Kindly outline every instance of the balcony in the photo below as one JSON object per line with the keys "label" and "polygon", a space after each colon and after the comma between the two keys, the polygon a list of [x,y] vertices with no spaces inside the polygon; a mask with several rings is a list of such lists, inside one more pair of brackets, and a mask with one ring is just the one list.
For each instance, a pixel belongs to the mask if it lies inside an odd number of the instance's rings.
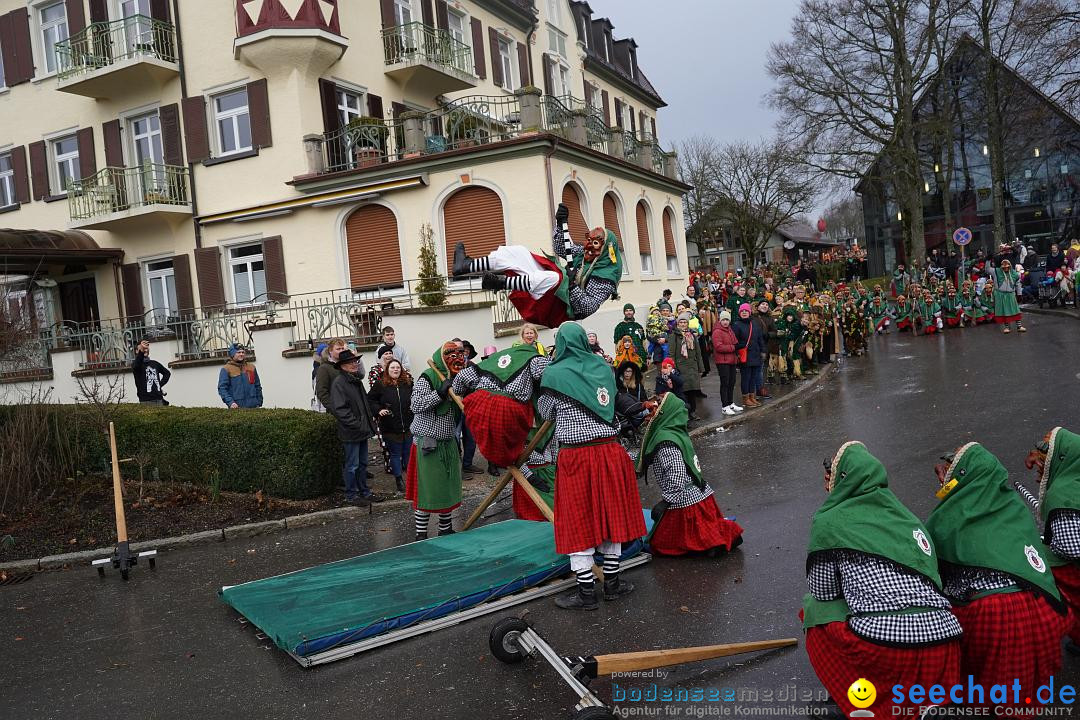
{"label": "balcony", "polygon": [[419,22],[414,22],[382,30],[386,74],[399,81],[409,93],[424,96],[432,96],[475,87],[478,81],[473,72],[473,55],[470,46],[455,39],[448,31],[431,27]]}
{"label": "balcony", "polygon": [[72,183],[68,190],[68,198],[71,228],[116,230],[122,227],[142,224],[154,220],[179,220],[192,215],[188,187],[188,169],[183,167],[149,163],[138,167],[126,168],[107,167],[92,176]]}
{"label": "balcony", "polygon": [[137,15],[106,23],[94,23],[70,38],[56,45],[58,64],[58,90],[92,98],[103,98],[137,94],[147,91],[159,91],[164,84],[179,73],[175,30],[172,24],[141,15]]}

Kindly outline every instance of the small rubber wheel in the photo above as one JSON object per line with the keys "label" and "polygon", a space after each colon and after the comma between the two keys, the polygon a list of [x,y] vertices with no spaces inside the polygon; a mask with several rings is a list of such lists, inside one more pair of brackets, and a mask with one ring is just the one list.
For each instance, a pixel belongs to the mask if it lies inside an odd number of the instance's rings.
{"label": "small rubber wheel", "polygon": [[151,556],[148,560],[149,567],[151,570],[155,570],[156,568],[155,558]]}
{"label": "small rubber wheel", "polygon": [[129,579],[129,570],[125,568],[120,570],[120,574],[123,580],[126,581]]}
{"label": "small rubber wheel", "polygon": [[105,572],[103,567],[99,566],[97,568],[97,572],[100,578],[105,576]]}
{"label": "small rubber wheel", "polygon": [[517,640],[520,636],[529,626],[525,621],[515,617],[508,617],[497,622],[493,627],[489,635],[489,646],[493,655],[503,663],[514,664],[522,662],[526,656],[517,644]]}
{"label": "small rubber wheel", "polygon": [[584,708],[576,712],[574,716],[574,720],[613,720],[617,717],[608,707],[599,707],[593,706]]}

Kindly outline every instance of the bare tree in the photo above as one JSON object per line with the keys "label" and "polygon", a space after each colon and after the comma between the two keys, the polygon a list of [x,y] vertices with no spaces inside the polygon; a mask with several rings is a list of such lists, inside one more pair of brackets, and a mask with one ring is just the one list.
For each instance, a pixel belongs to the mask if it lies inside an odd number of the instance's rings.
{"label": "bare tree", "polygon": [[683,209],[684,213],[684,225],[689,235],[688,239],[696,243],[699,258],[703,260],[706,256],[706,239],[707,221],[711,216],[717,203],[718,197],[713,181],[720,150],[715,138],[706,136],[694,136],[677,144],[677,170],[679,178],[685,183],[693,187],[684,195]]}
{"label": "bare tree", "polygon": [[831,203],[824,211],[823,218],[826,222],[826,232],[831,238],[842,239],[864,236],[865,230],[862,202],[856,195],[849,195]]}
{"label": "bare tree", "polygon": [[758,143],[739,142],[726,145],[721,149],[713,175],[713,183],[720,198],[717,208],[728,220],[750,263],[754,262],[777,228],[812,208],[816,195],[815,184],[807,173],[804,158],[787,151],[778,141],[765,141]]}

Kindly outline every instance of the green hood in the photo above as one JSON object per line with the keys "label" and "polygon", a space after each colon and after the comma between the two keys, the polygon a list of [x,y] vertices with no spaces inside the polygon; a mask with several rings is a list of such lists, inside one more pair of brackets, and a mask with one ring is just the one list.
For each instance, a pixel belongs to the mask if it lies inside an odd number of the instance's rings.
{"label": "green hood", "polygon": [[[607,280],[618,286],[623,274],[623,268],[624,256],[618,245],[618,240],[613,231],[605,229],[606,235],[605,246],[598,257],[589,265],[584,270],[586,278],[595,278]],[[575,256],[570,267],[578,272],[578,278],[581,279],[581,269],[584,262],[584,253]]]}
{"label": "green hood", "polygon": [[832,489],[823,505],[814,515],[811,528],[807,563],[816,552],[844,549],[885,558],[924,576],[940,589],[941,585],[935,552],[927,530],[914,514],[903,505],[889,489],[886,469],[860,442],[849,442],[842,445],[832,462]]}
{"label": "green hood", "polygon": [[642,441],[641,450],[638,456],[636,469],[639,474],[644,474],[652,460],[654,454],[661,443],[669,442],[675,445],[679,450],[695,484],[704,491],[705,485],[698,457],[688,432],[688,411],[685,403],[673,393],[666,393],[654,416],[650,421]]}
{"label": "green hood", "polygon": [[586,331],[576,322],[564,322],[559,328],[556,337],[555,358],[544,372],[541,387],[566,397],[580,404],[602,421],[610,423],[614,420],[614,399],[616,392],[615,377],[612,367],[601,358],[590,351]]}
{"label": "green hood", "polygon": [[1011,576],[1026,586],[1038,589],[1060,603],[1060,596],[1045,557],[1040,536],[1024,501],[1009,484],[1007,471],[997,458],[978,443],[967,443],[957,453],[946,473],[947,483],[938,494],[943,499],[930,515],[926,524],[939,554],[939,560],[957,566],[991,569]]}
{"label": "green hood", "polygon": [[510,382],[527,367],[529,362],[540,354],[535,345],[515,345],[506,350],[493,354],[476,365],[478,371],[495,379],[504,386]]}
{"label": "green hood", "polygon": [[1054,512],[1061,510],[1080,510],[1080,436],[1061,427],[1057,427],[1052,431],[1040,488],[1040,499],[1039,512],[1044,525],[1045,543],[1049,543],[1051,539],[1049,520]]}
{"label": "green hood", "polygon": [[[449,378],[449,373],[442,356],[442,347],[440,346],[434,353],[431,360],[435,366],[444,378]],[[448,393],[446,398],[437,405],[435,409],[436,415],[441,416],[445,415],[453,411],[456,406],[453,400]],[[436,389],[440,387],[442,382],[434,370],[429,366],[421,375],[429,382],[432,388]]]}

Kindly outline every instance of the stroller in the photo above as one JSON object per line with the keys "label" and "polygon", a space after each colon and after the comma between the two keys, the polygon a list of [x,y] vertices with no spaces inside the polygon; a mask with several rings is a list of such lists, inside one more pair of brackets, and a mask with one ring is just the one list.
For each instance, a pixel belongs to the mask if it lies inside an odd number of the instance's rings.
{"label": "stroller", "polygon": [[1040,308],[1055,305],[1065,306],[1068,298],[1068,280],[1064,278],[1062,269],[1054,273],[1045,272],[1042,280],[1038,282],[1038,296],[1037,301]]}

